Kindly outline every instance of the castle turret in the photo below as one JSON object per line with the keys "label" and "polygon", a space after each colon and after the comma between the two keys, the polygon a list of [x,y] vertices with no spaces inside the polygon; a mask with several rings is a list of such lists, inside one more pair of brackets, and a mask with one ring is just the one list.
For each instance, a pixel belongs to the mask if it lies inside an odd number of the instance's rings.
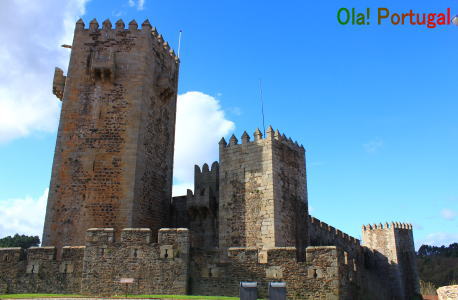
{"label": "castle turret", "polygon": [[135,21],[130,22],[127,30],[122,20],[117,21],[114,28],[109,20],[104,21],[101,29],[97,20],[91,21],[87,29],[81,19],[76,23],[67,77],[57,68],[54,77],[53,92],[63,101],[53,165],[43,237],[43,245],[52,245],[58,248],[64,245],[83,245],[87,228],[112,227],[118,234],[124,227],[144,227],[152,229],[154,236],[161,227],[169,226],[169,209],[171,196],[177,91],[179,60],[169,46],[147,20],[143,23],[140,30]]}
{"label": "castle turret", "polygon": [[219,191],[219,166],[218,162],[214,162],[211,166],[211,169],[206,163],[201,168],[195,165],[194,194],[188,191],[187,200],[187,208],[189,223],[189,227],[191,230],[191,243],[193,247],[209,249],[218,247],[218,213]]}
{"label": "castle turret", "polygon": [[420,293],[418,272],[416,267],[414,242],[413,238],[412,225],[403,223],[391,222],[391,224],[385,223],[385,225],[381,224],[366,225],[362,227],[362,237],[364,246],[374,251],[376,257],[384,261],[388,260],[388,264],[380,263],[376,264],[378,268],[378,272],[380,272],[390,286],[393,293],[397,299],[414,299]]}
{"label": "castle turret", "polygon": [[307,218],[308,212],[306,181],[305,154],[304,148],[275,132],[270,126],[264,139],[259,129],[254,132],[254,141],[250,141],[249,135],[245,132],[241,138],[242,143],[238,144],[238,139],[233,135],[230,139],[228,145],[223,138],[220,145],[219,241],[220,248],[224,250],[230,247],[250,247],[265,248],[295,246],[300,252],[298,257],[302,257],[303,251],[308,242]]}

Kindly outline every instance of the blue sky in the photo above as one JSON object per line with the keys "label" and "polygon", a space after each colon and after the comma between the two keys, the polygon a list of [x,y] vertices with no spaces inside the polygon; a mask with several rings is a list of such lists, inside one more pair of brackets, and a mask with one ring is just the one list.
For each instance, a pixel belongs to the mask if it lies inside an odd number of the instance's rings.
{"label": "blue sky", "polygon": [[[53,66],[68,67],[68,50],[58,47],[62,43],[71,44],[71,28],[79,15],[88,24],[92,18],[130,21],[135,18],[139,24],[147,17],[173,48],[177,49],[179,29],[183,30],[179,90],[181,135],[197,135],[190,155],[178,150],[175,184],[177,189],[189,186],[194,163],[213,162],[217,157],[219,135],[230,136],[233,132],[240,137],[245,129],[250,133],[262,126],[259,96],[259,79],[262,79],[266,123],[302,144],[307,150],[309,205],[314,216],[358,238],[362,224],[396,221],[413,223],[416,243],[445,244],[458,241],[458,137],[457,70],[458,27],[453,25],[429,29],[423,26],[374,25],[377,7],[386,7],[392,12],[440,13],[450,7],[453,15],[458,14],[458,0],[324,1],[132,1],[73,0],[63,4],[55,0],[46,0],[41,6],[25,5],[20,2],[3,3],[2,28],[13,28],[9,33],[0,32],[0,66],[4,66],[0,76],[0,235],[29,231],[40,233],[46,193],[50,178],[60,101],[51,94]],[[337,23],[336,13],[341,6],[364,11],[368,7],[372,8],[370,26],[344,26]],[[204,119],[214,117],[217,130],[211,130]],[[187,143],[178,137],[177,147]]]}

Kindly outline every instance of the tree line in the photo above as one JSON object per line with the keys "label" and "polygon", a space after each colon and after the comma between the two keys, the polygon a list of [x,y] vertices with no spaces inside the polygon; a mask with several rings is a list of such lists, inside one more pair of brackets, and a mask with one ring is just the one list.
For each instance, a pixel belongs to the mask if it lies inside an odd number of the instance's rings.
{"label": "tree line", "polygon": [[28,248],[35,246],[39,246],[40,242],[40,240],[39,236],[29,236],[16,234],[13,236],[8,236],[0,239],[0,247],[3,248],[15,247]]}
{"label": "tree line", "polygon": [[458,259],[458,243],[453,243],[448,246],[448,247],[444,246],[436,247],[438,246],[423,245],[418,249],[417,255],[421,257],[435,256],[450,257],[457,257]]}

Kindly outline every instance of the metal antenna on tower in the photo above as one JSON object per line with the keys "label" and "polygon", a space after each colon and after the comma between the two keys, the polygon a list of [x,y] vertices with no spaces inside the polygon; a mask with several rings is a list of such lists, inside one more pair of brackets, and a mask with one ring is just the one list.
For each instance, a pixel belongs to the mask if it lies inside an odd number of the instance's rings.
{"label": "metal antenna on tower", "polygon": [[262,121],[263,129],[263,134],[265,138],[265,125],[264,114],[263,101],[262,84],[261,79],[259,79],[260,96],[261,104]]}
{"label": "metal antenna on tower", "polygon": [[179,59],[180,57],[180,53],[181,43],[182,31],[180,28],[179,35],[178,47],[178,51],[177,55]]}

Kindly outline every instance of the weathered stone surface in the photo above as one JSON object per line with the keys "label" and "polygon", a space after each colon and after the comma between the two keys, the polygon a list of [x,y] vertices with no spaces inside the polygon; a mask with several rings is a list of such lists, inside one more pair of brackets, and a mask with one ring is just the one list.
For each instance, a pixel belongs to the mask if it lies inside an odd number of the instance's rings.
{"label": "weathered stone surface", "polygon": [[415,259],[415,252],[412,228],[410,224],[398,223],[384,224],[378,224],[363,226],[362,232],[364,244],[367,248],[374,250],[374,256],[380,273],[385,274],[385,279],[390,287],[398,297],[411,299],[418,295],[420,290],[418,273],[416,268]]}
{"label": "weathered stone surface", "polygon": [[220,144],[219,231],[219,245],[223,250],[233,246],[265,248],[291,246],[297,247],[298,251],[305,248],[308,243],[307,220],[307,199],[305,165],[305,153],[304,149],[285,139],[275,138],[273,130],[269,129],[265,140],[255,131],[255,141],[249,142],[245,133],[242,139],[243,143],[239,144],[234,135],[230,140],[229,145]]}
{"label": "weathered stone surface", "polygon": [[177,59],[151,31],[149,23],[142,29],[112,29],[110,21],[104,23],[102,30],[94,20],[90,29],[85,29],[81,21],[76,27],[67,76],[63,77],[62,71],[57,68],[54,83],[54,91],[63,101],[44,228],[43,245],[55,246],[59,249],[65,245],[84,245],[86,229],[94,227],[114,227],[117,234],[125,227],[147,227],[152,229],[154,237],[160,228],[169,225],[169,210],[171,195],[178,71]]}
{"label": "weathered stone surface", "polygon": [[150,229],[130,228],[122,231],[121,240],[106,241],[104,229],[93,230],[91,239],[87,241],[84,259],[84,270],[81,283],[81,293],[86,294],[109,295],[122,294],[125,286],[120,283],[120,278],[134,278],[134,283],[130,286],[132,294],[186,294],[188,281],[189,247],[189,231],[185,229],[160,229],[158,236],[158,242],[152,242],[152,233]]}

